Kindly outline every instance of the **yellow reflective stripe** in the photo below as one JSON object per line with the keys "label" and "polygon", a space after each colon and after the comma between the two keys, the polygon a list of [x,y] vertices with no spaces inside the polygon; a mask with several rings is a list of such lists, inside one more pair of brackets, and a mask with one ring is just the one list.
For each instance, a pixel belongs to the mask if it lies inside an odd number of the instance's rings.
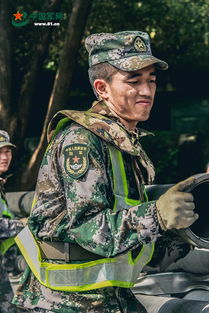
{"label": "yellow reflective stripe", "polygon": [[120,167],[121,174],[122,180],[124,191],[124,197],[127,197],[128,195],[128,187],[126,175],[125,171],[124,164],[122,156],[122,154],[119,150],[115,149],[116,151],[117,156],[119,165]]}
{"label": "yellow reflective stripe", "polygon": [[[114,280],[109,280],[111,281],[106,281],[97,283],[80,286],[75,286],[77,287],[71,286],[66,286],[58,287],[52,286],[49,284],[48,283],[47,287],[58,291],[69,291],[73,292],[88,291],[94,289],[96,289],[108,287],[114,287],[112,286],[126,288],[131,288],[133,287],[135,283],[130,282],[126,282]],[[46,284],[42,284],[45,285],[46,287]]]}
{"label": "yellow reflective stripe", "polygon": [[4,200],[0,195],[0,209],[1,209],[0,211],[0,215],[3,216],[8,216],[6,217],[12,218],[14,215],[9,211],[8,206],[6,200]]}
{"label": "yellow reflective stripe", "polygon": [[129,265],[135,265],[140,256],[144,253],[145,245],[143,245],[139,253],[135,259],[133,259],[132,255],[132,251],[129,251],[128,254],[128,259]]}
{"label": "yellow reflective stripe", "polygon": [[[41,272],[38,272],[35,265],[28,252],[29,250],[28,251],[22,243],[20,238],[19,240],[19,238],[18,234],[15,238],[15,241],[24,257],[31,270],[39,281],[41,282],[40,273]],[[40,252],[36,242],[35,243],[35,239],[34,242],[37,247],[37,258],[41,260],[40,256]],[[30,241],[30,238],[29,239]]]}
{"label": "yellow reflective stripe", "polygon": [[[117,187],[116,176],[117,178],[115,171],[116,170],[114,165],[113,167],[113,156],[111,148],[109,147],[111,161],[112,165],[113,175],[113,182],[114,194],[116,194],[116,185]],[[114,206],[113,207],[113,211],[116,211],[117,207],[117,200],[115,196]]]}
{"label": "yellow reflective stripe", "polygon": [[[130,265],[134,265],[138,262],[139,258],[141,258],[145,256],[145,260],[144,267],[150,261],[154,252],[155,245],[153,242],[149,244],[144,244],[141,249],[139,253],[136,258],[133,258],[132,255],[132,251],[129,251],[128,254],[128,261]],[[146,256],[147,255],[148,258],[146,258]],[[145,255],[143,254],[147,254]]]}
{"label": "yellow reflective stripe", "polygon": [[91,267],[97,264],[112,263],[114,263],[118,261],[114,258],[103,258],[105,259],[100,259],[88,262],[76,264],[58,264],[45,262],[41,262],[41,266],[43,267],[47,267],[47,271],[56,270],[62,270],[75,269],[79,269]]}
{"label": "yellow reflective stripe", "polygon": [[62,118],[58,123],[53,133],[52,140],[53,140],[60,131],[60,130],[64,128],[64,127],[70,119],[69,117],[64,117],[66,118]]}
{"label": "yellow reflective stripe", "polygon": [[[28,227],[25,227],[15,239],[15,240],[32,271],[41,284],[51,289],[58,290],[75,291],[88,290],[110,286],[119,286],[128,288],[134,285],[141,270],[151,257],[150,253],[151,245],[145,245],[141,253],[141,258],[137,265],[135,260],[130,259],[130,254],[113,258],[109,258],[101,259],[80,264],[55,264],[41,261],[39,247],[33,235],[30,231]],[[98,270],[101,271],[101,277],[97,276],[94,277],[95,270],[99,274]],[[122,272],[122,268],[125,268],[125,273]],[[118,273],[117,272],[117,268],[121,268]],[[84,284],[85,280],[89,284]],[[113,270],[110,276],[110,270]],[[116,272],[114,275],[114,269],[115,268]],[[28,245],[28,253],[26,250]],[[111,264],[115,264],[112,268]],[[90,272],[93,276],[89,276]],[[70,271],[72,271],[72,277]],[[120,279],[114,279],[118,277]],[[67,277],[71,279],[70,281]]]}
{"label": "yellow reflective stripe", "polygon": [[31,209],[33,209],[37,201],[36,195],[35,194],[32,202]]}
{"label": "yellow reflective stripe", "polygon": [[116,211],[118,202],[117,196],[126,197],[128,200],[128,187],[125,170],[122,155],[120,151],[111,145],[108,145],[109,150],[110,154],[110,157],[112,165],[113,175],[113,183],[114,187],[115,200],[113,208],[113,211]]}
{"label": "yellow reflective stripe", "polygon": [[[50,272],[50,271],[54,271],[58,270],[59,271],[63,270],[82,269],[94,266],[95,265],[107,263],[114,263],[118,261],[114,258],[106,258],[88,262],[80,264],[56,264],[45,262],[41,262],[41,259],[40,250],[38,246],[34,237],[28,228],[28,226],[26,226],[24,230],[17,236],[16,235],[15,241],[20,249],[27,263],[38,280],[44,285],[53,289],[59,290],[63,290],[63,286],[58,286],[60,287],[50,285],[48,281],[48,276]],[[31,239],[31,244],[33,243],[34,244],[33,249],[35,248],[36,252],[37,260],[39,262],[35,265],[34,261],[22,242],[20,234],[24,232],[24,238],[27,237],[27,241]],[[40,273],[39,268],[42,268],[46,270],[45,275],[46,273],[46,281],[42,281]],[[77,290],[81,287],[79,286],[64,286],[65,289],[70,291],[73,287],[73,290]],[[104,282],[98,282],[97,284],[106,283]],[[38,268],[38,270],[36,266],[37,264]],[[100,288],[102,287],[98,287],[96,288]],[[85,287],[88,288],[90,287]]]}
{"label": "yellow reflective stripe", "polygon": [[15,242],[14,238],[9,238],[5,240],[0,244],[0,254],[3,255],[4,255],[9,248],[15,244]]}
{"label": "yellow reflective stripe", "polygon": [[6,216],[7,217],[12,218],[15,216],[13,214],[8,211],[4,211],[6,210],[2,211],[2,216]]}
{"label": "yellow reflective stripe", "polygon": [[135,206],[141,204],[142,202],[138,200],[132,199],[125,197],[124,199],[127,204],[133,206]]}
{"label": "yellow reflective stripe", "polygon": [[138,205],[142,202],[141,201],[134,199],[130,199],[128,196],[129,191],[128,190],[128,185],[127,180],[124,163],[122,155],[122,153],[117,149],[111,145],[108,145],[109,151],[110,151],[110,155],[112,166],[113,174],[114,190],[115,200],[114,204],[113,211],[117,210],[118,205],[123,204],[124,204],[124,208],[127,208],[127,205],[131,207],[134,206]]}

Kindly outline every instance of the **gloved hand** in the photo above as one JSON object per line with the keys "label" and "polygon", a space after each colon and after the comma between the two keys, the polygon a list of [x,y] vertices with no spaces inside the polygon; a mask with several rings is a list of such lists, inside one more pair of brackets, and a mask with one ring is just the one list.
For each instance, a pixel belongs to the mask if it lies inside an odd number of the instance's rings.
{"label": "gloved hand", "polygon": [[164,230],[173,229],[173,228],[177,229],[186,228],[195,222],[199,217],[197,213],[194,213],[194,209],[195,207],[193,195],[189,192],[183,191],[194,183],[194,177],[189,178],[180,182],[172,187],[159,198],[156,202],[158,219],[161,227]]}

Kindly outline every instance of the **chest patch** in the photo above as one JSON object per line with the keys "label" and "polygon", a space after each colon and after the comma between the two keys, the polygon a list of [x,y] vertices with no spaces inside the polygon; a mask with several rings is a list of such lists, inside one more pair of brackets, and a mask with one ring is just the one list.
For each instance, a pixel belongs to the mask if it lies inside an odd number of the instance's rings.
{"label": "chest patch", "polygon": [[69,175],[74,178],[78,178],[85,174],[89,166],[89,160],[88,155],[89,149],[87,145],[81,144],[71,144],[73,145],[66,146],[64,150],[64,164],[65,172]]}

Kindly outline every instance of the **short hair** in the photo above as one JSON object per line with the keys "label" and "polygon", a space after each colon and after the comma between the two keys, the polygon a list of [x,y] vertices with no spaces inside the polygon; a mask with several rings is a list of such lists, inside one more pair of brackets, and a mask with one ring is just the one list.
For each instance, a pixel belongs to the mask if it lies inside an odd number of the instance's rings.
{"label": "short hair", "polygon": [[119,70],[107,62],[103,62],[103,63],[96,64],[91,66],[88,71],[89,79],[90,82],[93,89],[94,93],[98,99],[98,94],[94,87],[94,81],[97,79],[104,79],[106,82],[111,83],[113,74]]}

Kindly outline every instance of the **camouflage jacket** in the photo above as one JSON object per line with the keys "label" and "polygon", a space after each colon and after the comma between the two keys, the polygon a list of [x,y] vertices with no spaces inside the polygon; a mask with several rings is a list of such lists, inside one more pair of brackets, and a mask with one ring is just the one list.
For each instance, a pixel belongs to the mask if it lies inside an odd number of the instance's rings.
{"label": "camouflage jacket", "polygon": [[[117,212],[113,212],[114,199],[113,188],[113,173],[107,143],[112,144],[122,152],[128,183],[130,198],[144,201],[142,189],[143,183],[151,183],[154,177],[154,168],[139,142],[141,137],[148,133],[138,128],[135,132],[128,132],[115,115],[103,102],[97,102],[88,112],[68,111],[62,111],[57,114],[49,125],[48,137],[50,142],[42,162],[39,173],[35,195],[35,203],[28,221],[29,226],[35,237],[41,240],[71,242],[75,242],[87,250],[105,257],[112,257],[136,248],[140,248],[143,244],[151,241],[155,242],[159,236],[159,226],[156,214],[155,201],[144,202],[127,210],[123,208]],[[57,292],[49,289],[40,284],[32,273],[28,270],[23,277],[14,301],[18,305],[29,308],[42,308],[54,312],[89,312],[87,306],[82,310],[85,301],[91,301],[96,309],[97,301],[103,297],[104,290],[89,291],[84,294],[78,293]],[[107,309],[104,303],[101,311],[94,310],[90,312],[121,312],[120,309],[116,310]],[[57,124],[63,130],[57,131]]]}
{"label": "camouflage jacket", "polygon": [[[59,113],[52,122],[49,129],[50,135],[55,123],[68,115],[71,119],[69,126],[69,119],[66,120],[66,125],[62,126],[63,131],[59,132],[51,142],[44,157],[39,174],[35,196],[36,202],[29,219],[29,227],[38,239],[56,241],[75,242],[86,249],[106,257],[113,256],[148,242],[155,241],[158,236],[158,222],[155,216],[155,202],[149,202],[127,210],[122,210],[116,214],[112,210],[114,205],[113,184],[113,173],[107,146],[107,141],[115,145],[122,151],[129,187],[130,199],[140,199],[143,193],[140,188],[145,179],[153,180],[154,169],[151,162],[143,150],[139,142],[139,137],[146,134],[141,131],[133,134],[129,133],[113,119],[104,119],[99,115],[92,115],[96,112],[94,107],[94,112],[80,112],[64,111]],[[82,155],[77,153],[77,149],[84,151]],[[80,171],[75,170],[76,165],[81,167]],[[84,160],[82,164],[79,163],[79,158]],[[134,171],[137,171],[137,178],[135,179]],[[141,174],[144,170],[146,177]],[[102,111],[103,107],[100,112],[108,114]]]}

